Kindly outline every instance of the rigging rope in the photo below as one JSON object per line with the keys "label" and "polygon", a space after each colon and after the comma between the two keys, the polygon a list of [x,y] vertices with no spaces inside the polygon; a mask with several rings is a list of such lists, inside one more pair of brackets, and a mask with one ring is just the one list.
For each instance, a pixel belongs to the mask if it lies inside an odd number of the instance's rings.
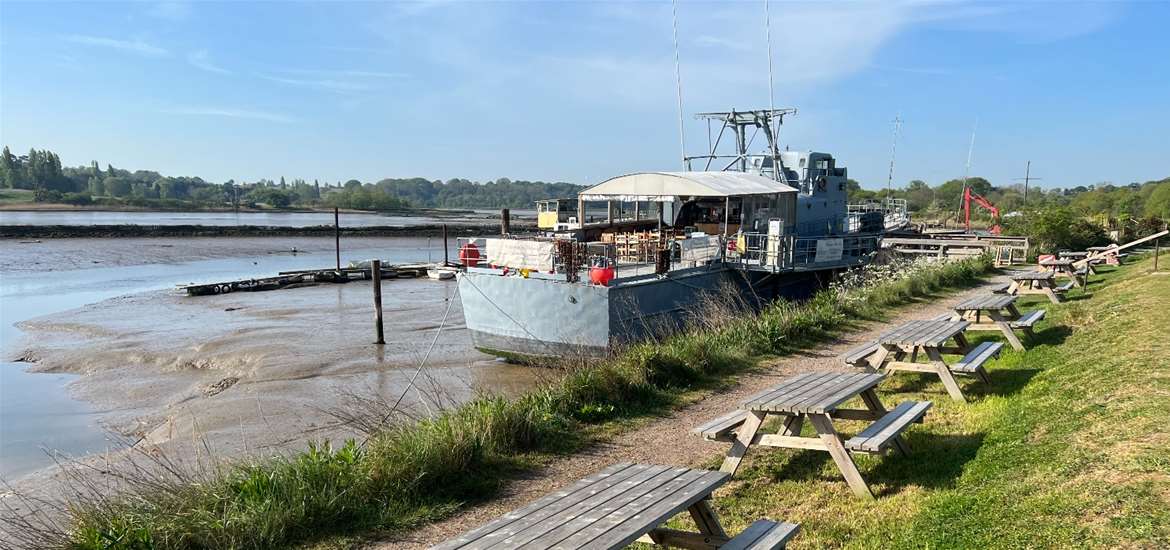
{"label": "rigging rope", "polygon": [[414,385],[417,378],[423,369],[439,338],[447,321],[448,317],[456,298],[459,293],[459,288],[457,284],[455,290],[449,301],[440,324],[436,330],[435,335],[419,365],[401,394],[390,409],[391,412],[396,411],[399,405],[409,391]]}

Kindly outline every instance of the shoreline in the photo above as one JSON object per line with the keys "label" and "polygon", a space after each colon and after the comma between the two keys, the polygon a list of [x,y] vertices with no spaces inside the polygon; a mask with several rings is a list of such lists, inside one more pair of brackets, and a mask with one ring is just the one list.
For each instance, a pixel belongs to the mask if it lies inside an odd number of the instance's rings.
{"label": "shoreline", "polygon": [[[334,227],[330,225],[295,227],[250,225],[230,226],[196,225],[0,225],[0,239],[79,238],[229,237],[326,237],[334,235]],[[463,236],[477,234],[493,234],[499,231],[499,225],[459,221],[449,224],[436,223],[410,226],[382,226],[340,227],[340,235],[350,237],[432,237],[441,236],[445,225],[450,236]],[[532,229],[534,225],[514,222],[513,227],[522,230]]]}
{"label": "shoreline", "polygon": [[[188,206],[173,208],[164,208],[156,206],[141,206],[125,205],[121,206],[99,205],[78,205],[63,203],[37,203],[0,203],[0,212],[133,212],[156,213],[326,213],[332,213],[333,209],[326,207],[295,207],[276,209],[217,207],[208,207],[204,208]],[[472,208],[436,208],[425,207],[396,210],[362,210],[340,207],[339,212],[345,214],[392,215],[410,216],[447,215],[457,216],[476,213]]]}

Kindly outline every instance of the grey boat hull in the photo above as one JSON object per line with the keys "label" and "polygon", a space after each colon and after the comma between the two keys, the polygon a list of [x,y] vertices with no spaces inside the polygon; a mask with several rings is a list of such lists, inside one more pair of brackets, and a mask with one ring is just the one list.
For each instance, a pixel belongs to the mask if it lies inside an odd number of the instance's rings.
{"label": "grey boat hull", "polygon": [[775,274],[741,270],[723,266],[709,266],[671,272],[668,277],[647,276],[620,280],[608,287],[553,280],[468,272],[459,274],[460,293],[467,327],[477,348],[490,354],[529,356],[603,355],[625,343],[667,335],[682,328],[704,303],[702,295],[731,296],[754,308],[776,298],[800,299],[810,296],[831,271],[810,271]]}

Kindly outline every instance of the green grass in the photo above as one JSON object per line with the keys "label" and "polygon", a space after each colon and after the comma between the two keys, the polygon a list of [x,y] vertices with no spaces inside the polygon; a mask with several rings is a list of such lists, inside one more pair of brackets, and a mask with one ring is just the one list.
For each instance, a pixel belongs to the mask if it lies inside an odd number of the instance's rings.
{"label": "green grass", "polygon": [[34,193],[32,190],[18,189],[0,189],[0,204],[25,204],[34,202]]}
{"label": "green grass", "polygon": [[832,337],[859,318],[877,318],[891,306],[910,302],[941,290],[970,285],[991,268],[987,257],[927,268],[859,290],[822,292],[803,304],[778,303],[753,316],[730,305],[691,330],[659,342],[636,344],[610,360],[559,365],[564,372],[553,381],[517,398],[484,397],[420,423],[382,430],[360,446],[351,443],[336,449],[324,444],[292,457],[218,467],[195,473],[172,467],[157,475],[158,467],[135,470],[122,493],[112,497],[82,485],[71,500],[66,528],[36,532],[27,537],[44,546],[84,548],[277,548],[296,544],[352,540],[341,537],[407,529],[449,515],[468,502],[491,497],[505,480],[591,440],[603,439],[635,419],[646,418],[728,381],[735,373],[757,366],[762,360],[808,347]]}
{"label": "green grass", "polygon": [[[1170,547],[1170,277],[1148,275],[1149,260],[1095,276],[1088,295],[1074,291],[1069,301],[1054,307],[1042,298],[1021,300],[1025,308],[1046,307],[1049,313],[1026,352],[1005,351],[1001,359],[990,363],[991,386],[969,379],[964,385],[971,404],[951,402],[937,378],[897,372],[878,389],[886,405],[909,399],[929,399],[935,403],[924,424],[913,426],[906,437],[914,452],[910,457],[857,457],[860,469],[879,498],[873,504],[853,497],[826,453],[767,450],[750,454],[734,480],[717,493],[716,508],[732,531],[764,516],[802,523],[802,532],[790,548],[975,548]],[[843,431],[857,430],[859,425],[841,421]]]}

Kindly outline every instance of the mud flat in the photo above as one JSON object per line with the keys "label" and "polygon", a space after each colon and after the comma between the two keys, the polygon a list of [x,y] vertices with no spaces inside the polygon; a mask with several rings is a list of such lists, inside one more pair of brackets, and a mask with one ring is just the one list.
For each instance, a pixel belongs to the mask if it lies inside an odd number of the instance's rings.
{"label": "mud flat", "polygon": [[[32,243],[0,242],[0,260],[5,306],[20,310],[3,316],[5,325],[17,320],[19,332],[7,331],[3,349],[9,375],[26,377],[69,376],[65,391],[89,408],[100,427],[120,436],[106,445],[116,458],[121,441],[183,455],[206,445],[222,458],[269,454],[303,447],[310,439],[339,441],[358,434],[330,413],[352,405],[355,396],[402,401],[415,414],[423,414],[483,392],[515,393],[531,386],[541,374],[531,369],[500,363],[474,350],[463,322],[455,283],[403,278],[383,283],[387,345],[374,345],[372,294],[369,282],[315,286],[270,292],[188,297],[173,289],[173,284],[232,274],[272,275],[278,270],[328,266],[332,261],[332,238],[266,238],[63,239]],[[440,239],[342,239],[343,261],[376,257],[407,262],[442,256]],[[54,410],[21,410],[7,427],[34,433],[6,439],[24,447],[16,455],[39,454],[36,428],[49,425]],[[41,470],[4,471],[5,479],[20,478],[17,486],[35,486],[54,478],[51,460]],[[434,341],[434,348],[424,369],[416,368]],[[54,312],[37,316],[41,302]],[[100,283],[112,287],[100,291],[89,288]],[[74,452],[103,451],[89,447]]]}
{"label": "mud flat", "polygon": [[[284,236],[325,237],[334,235],[334,227],[330,225],[307,226],[301,227],[242,225],[124,225],[0,225],[0,239],[91,238],[183,237],[275,237]],[[441,236],[444,224],[433,223],[405,226],[372,226],[340,227],[340,235],[347,237],[410,237]],[[448,223],[448,232],[451,237],[499,233],[499,225],[461,220]],[[513,223],[512,227],[518,230],[532,229],[536,226]]]}

